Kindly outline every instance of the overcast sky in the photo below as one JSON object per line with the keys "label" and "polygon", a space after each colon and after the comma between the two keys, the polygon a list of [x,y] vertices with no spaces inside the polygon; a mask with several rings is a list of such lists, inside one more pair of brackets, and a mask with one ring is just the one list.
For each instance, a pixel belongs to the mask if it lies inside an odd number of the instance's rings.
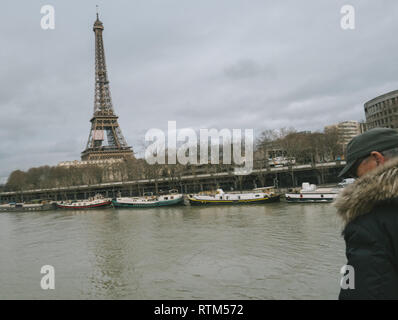
{"label": "overcast sky", "polygon": [[[0,184],[14,170],[78,159],[87,142],[94,100],[94,35],[92,28],[95,18],[95,4],[100,5],[100,18],[104,24],[104,42],[113,103],[123,134],[136,151],[141,151],[145,133],[150,128],[167,129],[167,120],[177,120],[177,128],[253,128],[256,135],[265,129],[293,127],[299,130],[322,130],[325,125],[345,120],[364,120],[363,104],[375,96],[398,88],[398,43],[395,38],[398,27],[398,2],[377,0],[324,1],[210,0],[55,1],[20,1],[2,0],[0,14],[1,59],[0,64]],[[340,28],[341,6],[351,4],[356,8],[356,30],[344,30]],[[55,9],[55,30],[41,30],[41,5],[52,4]]]}

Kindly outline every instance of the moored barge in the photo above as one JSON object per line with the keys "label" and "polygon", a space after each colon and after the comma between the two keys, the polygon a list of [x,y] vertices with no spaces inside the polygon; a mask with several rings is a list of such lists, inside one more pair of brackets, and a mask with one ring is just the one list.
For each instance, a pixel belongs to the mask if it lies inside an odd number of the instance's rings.
{"label": "moored barge", "polygon": [[19,203],[11,202],[13,203],[4,204],[0,205],[0,212],[21,212],[40,211],[45,211],[52,210],[56,209],[56,205],[53,203]]}
{"label": "moored barge", "polygon": [[68,201],[61,201],[56,203],[57,208],[60,209],[70,209],[74,210],[83,209],[93,209],[104,208],[109,207],[112,203],[112,202],[110,198],[104,198],[102,195],[98,194],[93,197],[86,200]]}
{"label": "moored barge", "polygon": [[260,188],[254,190],[250,192],[230,193],[226,193],[221,189],[217,189],[215,194],[192,194],[187,197],[191,205],[197,206],[204,205],[231,205],[252,204],[256,204],[276,202],[280,201],[280,195],[273,192],[271,188]]}
{"label": "moored barge", "polygon": [[292,203],[326,203],[333,202],[341,189],[337,188],[317,188],[315,184],[303,183],[302,188],[298,191],[293,192],[285,194],[285,198],[287,202]]}
{"label": "moored barge", "polygon": [[112,200],[112,203],[115,208],[148,208],[169,206],[180,205],[184,203],[184,195],[180,194],[175,190],[171,190],[169,194],[156,196],[151,193],[149,193],[141,197],[119,197]]}

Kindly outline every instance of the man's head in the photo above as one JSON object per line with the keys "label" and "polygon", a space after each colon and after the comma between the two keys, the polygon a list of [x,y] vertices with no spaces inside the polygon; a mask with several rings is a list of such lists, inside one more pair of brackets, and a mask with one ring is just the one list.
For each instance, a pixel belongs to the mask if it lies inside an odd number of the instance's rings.
{"label": "man's head", "polygon": [[340,172],[339,177],[360,177],[366,173],[376,168],[377,166],[382,165],[391,158],[398,157],[398,133],[395,129],[381,128],[375,128],[353,138],[347,146],[346,155],[346,159],[347,163],[343,170]]}

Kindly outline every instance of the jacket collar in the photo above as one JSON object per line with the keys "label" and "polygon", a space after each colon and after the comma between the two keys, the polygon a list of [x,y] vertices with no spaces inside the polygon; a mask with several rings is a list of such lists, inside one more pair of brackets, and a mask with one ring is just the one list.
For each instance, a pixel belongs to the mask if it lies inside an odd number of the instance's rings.
{"label": "jacket collar", "polygon": [[345,224],[347,224],[359,216],[369,213],[374,207],[398,197],[398,159],[392,159],[381,166],[371,171],[355,181],[354,183],[344,188],[335,200],[334,205],[337,209],[337,213],[343,220]]}

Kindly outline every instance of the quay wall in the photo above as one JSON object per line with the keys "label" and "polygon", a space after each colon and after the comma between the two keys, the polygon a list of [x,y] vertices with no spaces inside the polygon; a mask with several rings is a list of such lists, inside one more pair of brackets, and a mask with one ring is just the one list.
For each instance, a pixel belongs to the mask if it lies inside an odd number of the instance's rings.
{"label": "quay wall", "polygon": [[279,167],[272,168],[256,169],[247,175],[235,175],[232,171],[209,174],[186,175],[179,177],[152,179],[145,179],[139,180],[97,184],[34,190],[24,190],[0,193],[0,203],[17,202],[28,202],[34,200],[53,200],[57,201],[64,200],[85,199],[94,195],[100,193],[107,197],[126,196],[139,196],[146,192],[151,192],[155,193],[166,192],[171,189],[176,189],[180,192],[185,194],[213,190],[221,188],[227,191],[236,190],[249,190],[255,188],[266,186],[274,186],[278,189],[286,189],[300,187],[303,182],[308,182],[318,185],[332,183],[336,183],[342,181],[337,176],[339,172],[345,165],[345,161],[337,161],[335,162]]}

